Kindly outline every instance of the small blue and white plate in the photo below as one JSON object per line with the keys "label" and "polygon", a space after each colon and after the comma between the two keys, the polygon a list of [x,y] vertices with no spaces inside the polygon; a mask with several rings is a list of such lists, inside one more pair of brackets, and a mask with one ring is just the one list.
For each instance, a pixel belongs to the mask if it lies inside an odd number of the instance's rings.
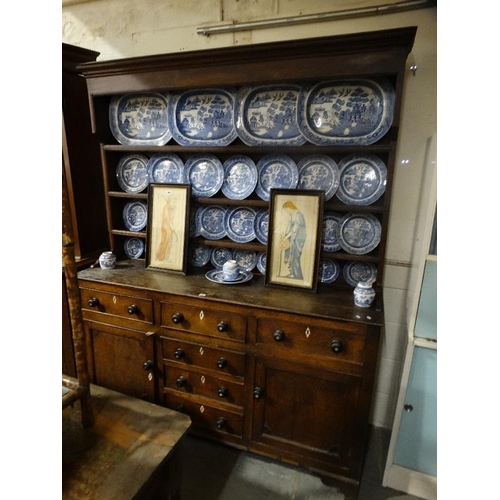
{"label": "small blue and white plate", "polygon": [[190,183],[192,187],[192,195],[195,197],[213,197],[220,189],[224,180],[224,172],[223,165],[217,157],[209,153],[206,154],[197,154],[189,158],[185,164],[185,182]]}
{"label": "small blue and white plate", "polygon": [[371,263],[364,262],[358,261],[349,261],[344,265],[343,270],[343,275],[345,282],[352,287],[356,287],[359,282],[363,282],[372,281],[376,279],[377,272],[377,268],[375,264]]}
{"label": "small blue and white plate", "polygon": [[255,216],[254,225],[254,229],[257,240],[262,244],[266,245],[268,240],[269,216],[269,210],[265,208],[260,208],[257,212]]}
{"label": "small blue and white plate", "polygon": [[129,94],[112,97],[109,108],[109,123],[112,134],[120,144],[130,146],[163,146],[172,138],[168,124],[169,95],[149,92]]}
{"label": "small blue and white plate", "polygon": [[138,193],[147,188],[148,182],[147,170],[148,158],[141,154],[132,154],[121,157],[117,165],[116,174],[117,182],[122,190],[128,193]]}
{"label": "small blue and white plate", "polygon": [[206,278],[210,281],[221,284],[226,284],[231,285],[245,283],[249,281],[253,278],[253,274],[250,272],[240,271],[239,277],[235,280],[224,280],[223,275],[223,271],[218,269],[212,269],[205,274]]}
{"label": "small blue and white plate", "polygon": [[354,213],[348,213],[342,217],[339,221],[336,229],[337,233],[337,238],[343,250],[349,253],[359,255],[368,253],[378,246],[381,238],[381,224],[377,218],[372,214]]}
{"label": "small blue and white plate", "polygon": [[307,190],[323,190],[325,193],[325,201],[330,200],[338,189],[339,183],[339,168],[333,159],[323,154],[317,154],[303,158],[297,165],[299,178],[297,188]]}
{"label": "small blue and white plate", "polygon": [[255,189],[257,182],[257,169],[255,164],[252,159],[244,155],[234,155],[226,160],[223,165],[224,173],[224,180],[222,186],[222,191],[225,196],[230,199],[241,200],[247,198]]}
{"label": "small blue and white plate", "polygon": [[188,252],[188,260],[190,264],[196,267],[204,267],[209,263],[212,251],[210,247],[202,245],[190,245]]}
{"label": "small blue and white plate", "polygon": [[157,153],[150,158],[147,164],[148,183],[177,184],[184,182],[184,164],[180,157],[171,153]]}
{"label": "small blue and white plate", "polygon": [[296,116],[298,96],[301,88],[297,85],[283,84],[282,85],[254,86],[241,88],[236,96],[235,115],[236,131],[241,141],[250,146],[297,146],[305,143],[306,139],[302,135],[298,127]]}
{"label": "small blue and white plate", "polygon": [[233,253],[231,249],[220,247],[214,247],[212,251],[210,261],[216,269],[222,269],[224,263],[233,258]]}
{"label": "small blue and white plate", "polygon": [[233,259],[236,260],[241,269],[248,272],[253,270],[256,266],[257,262],[257,256],[255,251],[246,250],[240,249],[235,249],[233,252]]}
{"label": "small blue and white plate", "polygon": [[264,156],[257,164],[258,178],[257,186],[255,190],[257,194],[263,201],[270,201],[270,192],[272,188],[281,189],[296,189],[298,182],[298,171],[297,166],[293,160],[288,156],[283,154],[272,154]]}
{"label": "small blue and white plate", "polygon": [[123,210],[123,219],[125,227],[129,230],[134,232],[141,231],[146,226],[147,220],[147,203],[140,201],[133,201],[126,204]]}
{"label": "small blue and white plate", "polygon": [[321,258],[319,265],[319,277],[321,282],[329,284],[334,282],[338,277],[340,273],[340,267],[337,261],[331,259]]}
{"label": "small blue and white plate", "polygon": [[128,257],[132,259],[136,259],[140,258],[143,253],[144,249],[144,241],[140,238],[133,237],[131,238],[126,238],[124,242],[124,249],[125,253]]}
{"label": "small blue and white plate", "polygon": [[203,208],[200,217],[200,234],[205,238],[211,240],[218,240],[224,238],[226,235],[226,231],[224,225],[224,219],[226,211],[225,207],[218,205],[210,205]]}
{"label": "small blue and white plate", "polygon": [[208,146],[212,147],[225,146],[231,143],[237,136],[234,124],[234,91],[219,89],[204,89],[200,90],[192,90],[174,94],[171,96],[168,114],[168,124],[174,140],[182,146]]}
{"label": "small blue and white plate", "polygon": [[340,182],[336,195],[339,200],[348,205],[366,206],[373,203],[380,198],[386,189],[387,175],[387,168],[384,162],[379,158],[372,154],[353,154],[342,159],[339,164],[340,176]]}
{"label": "small blue and white plate", "polygon": [[204,208],[202,205],[195,210],[190,210],[190,237],[196,237],[201,236],[201,215]]}
{"label": "small blue and white plate", "polygon": [[260,273],[264,275],[265,275],[267,258],[266,257],[266,252],[259,252],[257,255],[257,262],[256,266]]}
{"label": "small blue and white plate", "polygon": [[225,213],[224,220],[224,226],[227,236],[232,240],[238,243],[247,243],[255,239],[254,222],[256,214],[255,210],[249,207],[239,206],[236,207],[228,208]]}
{"label": "small blue and white plate", "polygon": [[342,217],[341,213],[331,212],[325,212],[323,219],[322,251],[327,252],[336,252],[341,250],[341,246],[338,240],[337,235],[337,226],[339,221]]}

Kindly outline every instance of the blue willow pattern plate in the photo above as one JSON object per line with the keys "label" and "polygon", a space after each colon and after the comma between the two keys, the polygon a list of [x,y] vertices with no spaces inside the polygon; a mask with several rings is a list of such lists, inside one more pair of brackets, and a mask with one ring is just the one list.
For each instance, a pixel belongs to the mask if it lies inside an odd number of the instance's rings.
{"label": "blue willow pattern plate", "polygon": [[257,164],[258,176],[258,182],[255,190],[257,194],[263,201],[270,201],[270,192],[272,188],[287,189],[296,189],[298,182],[298,171],[297,166],[293,160],[288,156],[283,154],[271,154],[263,157]]}
{"label": "blue willow pattern plate", "polygon": [[257,240],[261,243],[265,245],[267,244],[268,237],[269,217],[269,212],[267,208],[262,208],[257,211],[255,216],[254,225],[254,229]]}
{"label": "blue willow pattern plate", "polygon": [[190,264],[196,267],[203,267],[209,263],[211,255],[211,248],[203,245],[190,245],[188,252],[188,260]]}
{"label": "blue willow pattern plate", "polygon": [[318,145],[369,145],[374,143],[384,136],[392,125],[394,109],[395,92],[388,80],[384,79],[379,81],[363,79],[356,80],[330,81],[314,84],[304,88],[300,91],[297,112],[298,123],[301,133],[312,143]]}
{"label": "blue willow pattern plate", "polygon": [[254,190],[257,183],[257,169],[255,164],[252,159],[244,155],[234,155],[226,160],[223,165],[224,173],[224,180],[222,186],[222,191],[225,196],[230,199],[242,200],[248,197]]}
{"label": "blue willow pattern plate", "polygon": [[377,273],[377,268],[375,264],[371,263],[364,262],[358,261],[349,261],[344,265],[343,272],[343,276],[346,283],[355,288],[359,282],[375,280]]}
{"label": "blue willow pattern plate", "polygon": [[206,278],[210,281],[217,283],[223,284],[227,284],[231,285],[244,283],[250,281],[253,277],[253,273],[249,272],[240,271],[238,279],[234,280],[224,280],[223,275],[223,271],[218,269],[212,269],[205,274]]}
{"label": "blue willow pattern plate", "polygon": [[325,212],[323,219],[322,250],[326,252],[335,252],[341,250],[341,246],[338,240],[337,235],[337,229],[338,223],[342,216],[340,213],[332,212]]}
{"label": "blue willow pattern plate", "polygon": [[210,263],[217,269],[222,269],[224,263],[228,261],[228,260],[232,260],[232,250],[226,248],[218,247],[214,247],[211,253]]}
{"label": "blue willow pattern plate", "polygon": [[381,225],[378,219],[373,214],[348,213],[342,217],[339,221],[336,229],[337,233],[337,238],[342,248],[347,252],[353,254],[365,254],[373,250],[379,244],[381,236]]}
{"label": "blue willow pattern plate", "polygon": [[257,261],[257,256],[255,251],[239,249],[235,249],[233,253],[233,259],[236,260],[241,269],[247,272],[252,271],[256,267]]}
{"label": "blue willow pattern plate", "polygon": [[195,197],[211,197],[217,193],[220,189],[224,180],[224,174],[223,165],[217,157],[209,153],[205,154],[198,154],[190,157],[185,164],[185,181],[191,184],[192,188],[192,195]]}
{"label": "blue willow pattern plate", "polygon": [[319,271],[320,281],[323,283],[327,283],[329,284],[334,282],[338,277],[340,273],[340,267],[337,261],[331,259],[321,258],[319,265]]}
{"label": "blue willow pattern plate", "polygon": [[259,252],[257,255],[257,262],[256,266],[259,271],[261,274],[265,275],[267,257],[266,252]]}
{"label": "blue willow pattern plate", "polygon": [[147,164],[148,183],[160,183],[169,184],[184,183],[184,163],[177,155],[170,153],[157,153],[150,158]]}
{"label": "blue willow pattern plate", "polygon": [[256,214],[255,210],[249,207],[242,207],[234,207],[226,210],[224,218],[224,226],[227,236],[232,240],[238,243],[247,243],[255,239],[254,222]]}
{"label": "blue willow pattern plate", "polygon": [[190,210],[190,237],[196,237],[201,236],[201,215],[203,211],[204,207],[198,207],[196,211],[194,210]]}
{"label": "blue willow pattern plate", "polygon": [[241,88],[236,96],[235,113],[236,132],[239,138],[246,144],[250,146],[294,146],[304,144],[306,140],[299,130],[296,117],[297,103],[300,87],[295,85],[284,84],[280,85],[248,87]]}
{"label": "blue willow pattern plate", "polygon": [[237,136],[234,124],[234,92],[220,89],[205,89],[201,90],[193,90],[172,94],[168,114],[168,123],[173,137],[176,142],[183,146],[225,146],[231,143]]}
{"label": "blue willow pattern plate", "polygon": [[134,232],[140,231],[146,226],[147,220],[147,203],[140,201],[134,201],[126,204],[123,210],[123,219],[125,227],[129,230]]}
{"label": "blue willow pattern plate", "polygon": [[134,259],[140,258],[144,250],[144,241],[140,238],[132,237],[134,238],[126,238],[124,242],[124,249],[125,253],[129,258]]}
{"label": "blue willow pattern plate", "polygon": [[210,240],[218,240],[224,238],[226,235],[226,231],[224,227],[224,218],[226,210],[225,208],[219,205],[209,205],[203,209],[200,215],[200,232],[203,237]]}
{"label": "blue willow pattern plate", "polygon": [[128,193],[138,193],[146,189],[148,184],[147,167],[148,159],[146,156],[139,154],[132,154],[121,157],[117,165],[116,174],[117,180],[119,185],[122,190]]}
{"label": "blue willow pattern plate", "polygon": [[298,184],[298,189],[313,190],[323,190],[325,193],[325,201],[330,200],[336,192],[339,185],[339,168],[333,159],[325,155],[319,154],[312,155],[302,159],[297,165],[299,177]]}
{"label": "blue willow pattern plate", "polygon": [[376,156],[371,154],[359,155],[353,154],[342,159],[339,164],[340,174],[340,183],[336,194],[338,199],[344,203],[350,205],[365,206],[373,203],[380,198],[385,191],[387,178],[387,169],[385,164],[381,159]]}
{"label": "blue willow pattern plate", "polygon": [[111,99],[109,110],[109,123],[112,134],[120,144],[131,146],[163,146],[172,138],[168,124],[169,94],[147,93],[127,94],[120,96],[116,96]]}

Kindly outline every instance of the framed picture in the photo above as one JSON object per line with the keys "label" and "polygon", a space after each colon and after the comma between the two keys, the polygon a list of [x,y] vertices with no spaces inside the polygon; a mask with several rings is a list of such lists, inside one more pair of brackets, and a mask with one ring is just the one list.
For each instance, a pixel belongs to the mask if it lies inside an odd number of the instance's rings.
{"label": "framed picture", "polygon": [[187,254],[189,230],[189,205],[191,193],[191,184],[166,184],[150,183],[148,193],[148,211],[146,253],[146,268],[163,270],[175,273],[186,274],[187,264]]}
{"label": "framed picture", "polygon": [[277,286],[298,288],[313,292],[317,290],[319,260],[323,214],[324,198],[324,190],[271,189],[268,241],[265,280],[265,284]]}

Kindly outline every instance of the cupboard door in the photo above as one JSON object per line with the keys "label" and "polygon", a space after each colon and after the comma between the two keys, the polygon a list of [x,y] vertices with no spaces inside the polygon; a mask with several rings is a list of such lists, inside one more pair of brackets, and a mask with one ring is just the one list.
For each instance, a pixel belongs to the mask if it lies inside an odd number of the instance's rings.
{"label": "cupboard door", "polygon": [[155,375],[153,338],[132,330],[121,329],[104,325],[95,326],[91,325],[89,329],[89,365],[92,382],[98,385],[135,397],[152,402],[155,402]]}
{"label": "cupboard door", "polygon": [[347,467],[354,442],[354,428],[357,404],[360,392],[361,377],[343,374],[277,359],[256,357],[256,386],[254,390],[254,406],[253,439],[263,444],[308,457],[323,463]]}

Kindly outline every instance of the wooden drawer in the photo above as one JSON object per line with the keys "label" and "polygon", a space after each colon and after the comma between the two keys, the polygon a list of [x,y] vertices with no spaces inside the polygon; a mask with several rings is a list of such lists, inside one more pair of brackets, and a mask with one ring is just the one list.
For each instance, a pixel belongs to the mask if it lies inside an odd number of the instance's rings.
{"label": "wooden drawer", "polygon": [[349,323],[306,320],[302,317],[297,317],[295,321],[289,321],[278,318],[257,318],[257,343],[274,348],[279,348],[312,355],[326,356],[362,365],[365,358],[366,326]]}
{"label": "wooden drawer", "polygon": [[217,377],[210,371],[198,370],[193,371],[188,370],[186,366],[179,366],[175,364],[167,364],[163,366],[164,372],[164,383],[167,388],[177,391],[201,396],[213,399],[222,404],[230,404],[238,406],[243,406],[244,402],[244,385],[242,380],[221,379]]}
{"label": "wooden drawer", "polygon": [[191,417],[193,424],[218,432],[242,437],[243,433],[243,414],[213,407],[204,403],[201,403],[183,396],[173,393],[166,389],[164,395],[164,405],[174,410],[183,412]]}
{"label": "wooden drawer", "polygon": [[127,326],[136,327],[139,323],[144,326],[153,324],[153,301],[149,299],[131,295],[105,292],[103,291],[84,288],[80,288],[81,294],[83,319],[86,319],[115,324],[123,324]]}
{"label": "wooden drawer", "polygon": [[217,372],[243,378],[245,367],[245,354],[238,352],[225,349],[215,348],[200,344],[183,341],[161,336],[160,338],[161,352],[162,359],[190,366],[193,365],[204,369],[217,371]]}
{"label": "wooden drawer", "polygon": [[173,329],[224,339],[245,342],[247,326],[246,316],[234,312],[209,308],[202,305],[199,307],[191,305],[161,302],[161,325]]}

